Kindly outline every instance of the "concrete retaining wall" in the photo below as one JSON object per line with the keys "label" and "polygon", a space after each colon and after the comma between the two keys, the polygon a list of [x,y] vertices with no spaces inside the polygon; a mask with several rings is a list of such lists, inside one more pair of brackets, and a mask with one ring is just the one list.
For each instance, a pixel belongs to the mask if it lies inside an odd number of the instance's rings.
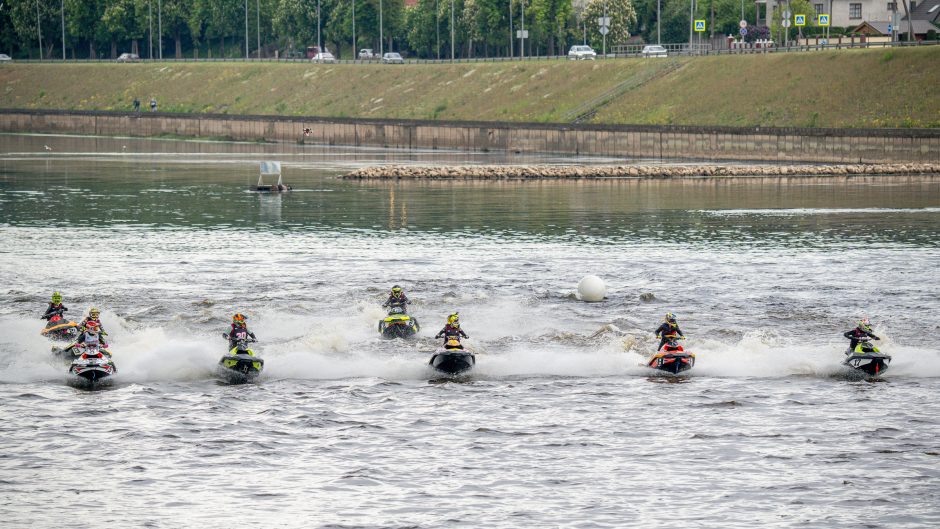
{"label": "concrete retaining wall", "polygon": [[[107,112],[0,110],[0,132],[57,133],[88,135],[156,137],[162,136],[380,147],[408,149],[446,149],[480,151],[498,150],[531,153],[581,154],[631,158],[729,160],[748,160],[772,162],[889,163],[940,163],[940,129],[834,129],[623,126],[343,119],[266,116],[245,116],[145,113],[139,115]],[[309,136],[302,135],[305,128],[311,129]]]}

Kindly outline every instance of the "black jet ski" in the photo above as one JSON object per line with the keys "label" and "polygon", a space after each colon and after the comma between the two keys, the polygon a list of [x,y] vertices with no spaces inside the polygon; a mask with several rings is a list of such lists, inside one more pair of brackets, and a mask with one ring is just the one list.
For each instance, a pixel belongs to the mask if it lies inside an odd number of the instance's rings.
{"label": "black jet ski", "polygon": [[668,342],[656,353],[647,361],[647,366],[656,370],[676,375],[691,370],[695,363],[695,357],[694,353],[685,351],[675,340]]}
{"label": "black jet ski", "polygon": [[854,350],[850,350],[846,352],[847,356],[843,363],[843,365],[865,374],[869,377],[878,377],[886,371],[892,359],[890,355],[883,353],[873,344],[869,338],[865,337],[860,339]]}
{"label": "black jet ski", "polygon": [[[218,374],[232,384],[251,382],[258,378],[262,372],[264,364],[264,360],[258,356],[247,345],[255,340],[238,340],[233,348],[225,355],[220,360],[218,366]],[[227,338],[227,334],[222,335]]]}
{"label": "black jet ski", "polygon": [[450,375],[457,375],[465,372],[471,369],[475,366],[475,355],[470,352],[465,350],[458,340],[451,339],[447,341],[442,349],[434,353],[429,361],[429,365],[438,371]]}
{"label": "black jet ski", "polygon": [[74,340],[78,335],[79,330],[77,322],[65,320],[61,313],[57,313],[49,319],[45,328],[41,330],[41,334],[53,340],[66,341]]}
{"label": "black jet ski", "polygon": [[101,383],[106,380],[110,382],[110,377],[117,372],[116,367],[112,360],[111,354],[107,349],[96,344],[76,344],[70,349],[74,355],[70,363],[69,374],[74,381],[84,385],[92,385]]}
{"label": "black jet ski", "polygon": [[406,314],[404,307],[399,306],[395,306],[390,309],[387,317],[380,321],[377,328],[384,338],[392,339],[395,338],[406,338],[415,336],[420,328],[416,319]]}

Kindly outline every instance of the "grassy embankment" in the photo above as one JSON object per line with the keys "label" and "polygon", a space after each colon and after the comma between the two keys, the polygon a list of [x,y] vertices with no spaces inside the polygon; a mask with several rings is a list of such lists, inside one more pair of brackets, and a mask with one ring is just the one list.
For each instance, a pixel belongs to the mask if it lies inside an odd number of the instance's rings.
{"label": "grassy embankment", "polygon": [[7,64],[0,67],[0,108],[20,108],[129,110],[136,95],[145,107],[151,95],[157,96],[161,111],[207,113],[302,115],[306,116],[538,122],[570,122],[752,126],[885,127],[940,127],[940,45],[916,49],[868,50],[698,58],[630,59],[590,62],[557,61],[439,65],[339,65],[210,63],[196,64]]}

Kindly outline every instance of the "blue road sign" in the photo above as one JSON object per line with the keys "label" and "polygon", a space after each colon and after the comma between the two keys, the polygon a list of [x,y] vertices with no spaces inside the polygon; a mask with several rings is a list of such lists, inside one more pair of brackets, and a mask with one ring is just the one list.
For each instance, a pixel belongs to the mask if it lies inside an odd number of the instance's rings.
{"label": "blue road sign", "polygon": [[748,28],[741,28],[740,31],[739,31],[742,36],[746,36],[748,32],[747,29]]}

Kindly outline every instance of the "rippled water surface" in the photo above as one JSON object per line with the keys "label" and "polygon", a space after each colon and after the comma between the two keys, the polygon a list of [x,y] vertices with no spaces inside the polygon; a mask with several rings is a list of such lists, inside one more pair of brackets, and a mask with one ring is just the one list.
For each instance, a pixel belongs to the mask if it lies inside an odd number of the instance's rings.
{"label": "rippled water surface", "polygon": [[[940,524],[940,350],[932,338],[940,332],[940,178],[714,179],[677,181],[348,183],[336,177],[352,168],[375,163],[572,163],[568,159],[149,140],[0,135],[0,426],[0,524],[12,527],[678,527],[934,527]],[[71,317],[100,306],[119,370],[112,386],[93,391],[71,387],[38,329],[51,291],[62,290]],[[235,310],[247,313],[267,366],[259,383],[233,386],[217,381],[213,368],[226,347],[220,335]],[[656,344],[653,332],[667,310],[675,313],[699,362],[688,377],[660,378],[639,365]],[[894,363],[878,381],[858,381],[842,371],[843,332],[868,316]],[[438,328],[457,309],[479,364],[469,376],[443,380],[425,366]],[[375,332],[385,294],[394,283],[405,286],[423,330],[412,342],[383,342]],[[273,196],[250,193],[260,160],[281,160],[293,193]],[[602,303],[582,304],[573,294],[586,273],[604,277],[609,295]]]}

